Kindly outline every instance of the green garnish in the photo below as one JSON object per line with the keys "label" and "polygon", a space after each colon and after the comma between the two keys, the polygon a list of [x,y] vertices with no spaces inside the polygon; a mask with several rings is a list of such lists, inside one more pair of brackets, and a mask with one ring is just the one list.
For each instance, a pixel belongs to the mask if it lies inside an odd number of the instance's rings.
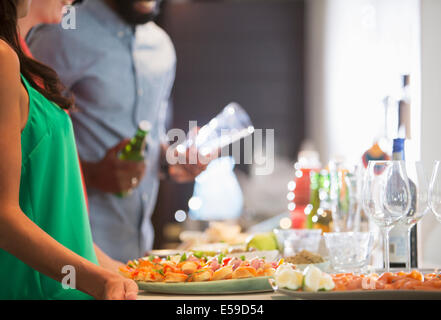
{"label": "green garnish", "polygon": [[201,259],[204,255],[204,252],[202,251],[197,251],[193,252],[193,255],[197,258]]}
{"label": "green garnish", "polygon": [[187,259],[186,253],[185,253],[181,256],[180,261],[181,262],[188,260]]}
{"label": "green garnish", "polygon": [[171,260],[170,256],[167,256],[166,259],[168,261],[170,261]]}
{"label": "green garnish", "polygon": [[243,255],[239,257],[241,258],[240,259],[243,261],[245,261],[246,260],[244,255]]}
{"label": "green garnish", "polygon": [[155,257],[154,255],[150,255],[149,257],[148,255],[148,260],[151,261],[152,261],[156,258]]}
{"label": "green garnish", "polygon": [[223,260],[223,258],[226,256],[222,253],[218,255],[218,263],[221,264]]}

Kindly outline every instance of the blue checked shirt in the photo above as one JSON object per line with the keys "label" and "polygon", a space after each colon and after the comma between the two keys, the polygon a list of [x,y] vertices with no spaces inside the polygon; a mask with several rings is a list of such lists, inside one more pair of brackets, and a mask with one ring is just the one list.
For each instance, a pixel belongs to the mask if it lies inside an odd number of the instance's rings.
{"label": "blue checked shirt", "polygon": [[155,206],[159,183],[158,176],[161,138],[165,133],[165,115],[175,74],[176,56],[172,42],[165,32],[152,22],[134,28],[126,23],[101,0],[89,0],[76,7],[76,29],[64,29],[59,25],[41,25],[33,29],[27,40],[34,57],[55,69],[62,81],[75,96],[78,111],[71,114],[79,153],[82,160],[90,162],[98,162],[104,157],[108,149],[114,146],[124,138],[133,136],[141,119],[151,121],[153,127],[148,140],[148,151],[146,155],[147,171],[145,176],[133,193],[123,198],[88,187],[91,226],[95,243],[113,258],[124,262],[143,255],[152,248],[154,233],[150,218]]}

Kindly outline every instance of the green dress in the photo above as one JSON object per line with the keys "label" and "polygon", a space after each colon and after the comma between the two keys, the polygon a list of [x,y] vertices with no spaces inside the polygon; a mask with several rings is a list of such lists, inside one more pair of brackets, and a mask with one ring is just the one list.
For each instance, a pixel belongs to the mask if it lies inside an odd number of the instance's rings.
{"label": "green dress", "polygon": [[[81,176],[71,121],[67,113],[55,104],[48,100],[36,90],[22,77],[23,82],[29,95],[29,114],[27,123],[21,135],[22,162],[19,201],[21,209],[32,221],[60,243],[79,255],[96,264],[97,260],[94,249],[85,199],[83,192]],[[90,296],[72,288],[64,289],[60,283],[34,270],[12,255],[0,249],[0,299],[91,299]]]}

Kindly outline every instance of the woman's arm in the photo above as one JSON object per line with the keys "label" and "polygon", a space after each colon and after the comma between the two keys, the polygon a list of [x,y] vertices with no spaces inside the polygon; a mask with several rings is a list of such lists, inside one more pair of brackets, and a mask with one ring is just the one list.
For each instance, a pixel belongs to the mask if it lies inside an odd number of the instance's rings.
{"label": "woman's arm", "polygon": [[114,272],[118,272],[119,267],[123,267],[124,265],[122,262],[115,260],[110,257],[105,253],[95,244],[94,245],[95,252],[98,260],[99,265],[106,269]]}
{"label": "woman's arm", "polygon": [[67,265],[74,266],[76,273],[76,288],[98,299],[136,299],[137,287],[135,283],[86,260],[60,244],[30,220],[21,210],[19,204],[19,193],[21,169],[21,127],[20,96],[22,88],[20,78],[20,71],[18,58],[10,47],[0,40],[0,68],[1,72],[0,83],[0,148],[1,152],[0,163],[0,248],[8,252],[38,271],[60,282],[65,275],[62,272],[62,268]]}

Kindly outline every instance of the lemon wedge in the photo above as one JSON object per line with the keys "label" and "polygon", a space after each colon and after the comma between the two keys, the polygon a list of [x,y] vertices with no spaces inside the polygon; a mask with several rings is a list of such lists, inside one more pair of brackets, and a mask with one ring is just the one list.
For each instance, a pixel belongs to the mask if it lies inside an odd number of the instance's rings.
{"label": "lemon wedge", "polygon": [[335,288],[335,284],[331,276],[313,265],[309,265],[305,268],[304,273],[303,289],[304,291],[313,292],[322,291],[320,290],[329,291]]}
{"label": "lemon wedge", "polygon": [[322,276],[322,271],[318,268],[312,265],[308,265],[305,269],[303,273],[304,277],[303,284],[303,289],[304,291],[313,292],[317,292],[320,288],[320,283]]}
{"label": "lemon wedge", "polygon": [[329,274],[322,272],[322,274],[319,285],[319,290],[329,291],[335,288],[335,284],[332,278]]}
{"label": "lemon wedge", "polygon": [[274,278],[276,283],[278,287],[282,288],[286,288],[291,290],[295,290],[299,289],[302,285],[303,279],[303,275],[300,271],[295,270],[291,264],[283,264],[278,267],[276,273],[275,271]]}

